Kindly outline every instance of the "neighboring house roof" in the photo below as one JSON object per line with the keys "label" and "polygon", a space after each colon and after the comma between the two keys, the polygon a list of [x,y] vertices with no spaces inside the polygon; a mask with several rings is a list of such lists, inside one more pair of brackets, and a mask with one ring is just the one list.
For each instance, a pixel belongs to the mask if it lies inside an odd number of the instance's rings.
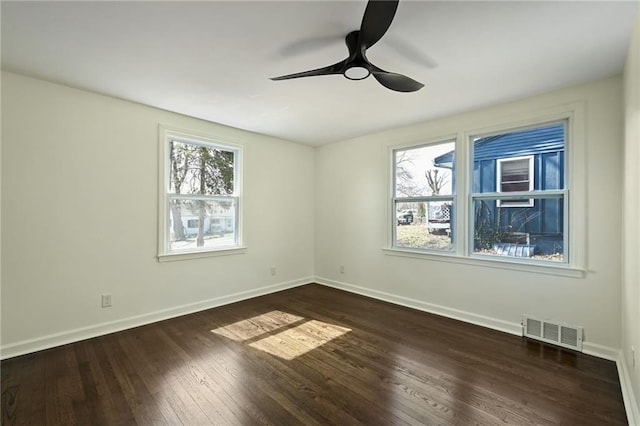
{"label": "neighboring house roof", "polygon": [[[551,126],[521,131],[495,136],[491,136],[477,140],[474,145],[474,161],[521,156],[527,155],[540,154],[547,152],[555,152],[564,150],[565,137],[564,124],[558,124]],[[454,150],[434,158],[434,166],[445,168],[452,168],[454,155]]]}

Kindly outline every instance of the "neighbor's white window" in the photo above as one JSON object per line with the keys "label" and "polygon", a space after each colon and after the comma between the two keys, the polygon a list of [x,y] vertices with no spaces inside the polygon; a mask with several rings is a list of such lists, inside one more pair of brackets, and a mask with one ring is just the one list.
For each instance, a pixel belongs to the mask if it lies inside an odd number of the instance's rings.
{"label": "neighbor's white window", "polygon": [[162,163],[161,167],[160,238],[159,255],[191,254],[195,253],[218,252],[240,247],[240,171],[241,147],[221,142],[205,137],[192,135],[161,128],[161,137]]}
{"label": "neighbor's white window", "polygon": [[393,150],[393,212],[393,247],[436,251],[454,251],[454,234],[452,225],[454,221],[454,193],[455,141],[446,141],[430,144]]}
{"label": "neighbor's white window", "polygon": [[[534,156],[497,159],[497,192],[504,192],[531,191],[534,189],[534,176],[533,172]],[[533,207],[533,199],[527,200],[498,200],[498,206],[507,207]]]}

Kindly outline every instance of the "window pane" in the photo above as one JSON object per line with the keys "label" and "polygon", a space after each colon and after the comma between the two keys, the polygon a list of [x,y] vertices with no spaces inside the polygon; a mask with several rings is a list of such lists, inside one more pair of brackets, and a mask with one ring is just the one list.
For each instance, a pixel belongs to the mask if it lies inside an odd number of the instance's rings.
{"label": "window pane", "polygon": [[499,256],[508,256],[517,258],[566,262],[564,245],[563,198],[533,198],[533,208],[527,207],[522,208],[499,206],[496,200],[474,200],[474,253]]}
{"label": "window pane", "polygon": [[173,252],[178,251],[206,248],[232,246],[236,244],[235,226],[237,202],[235,198],[229,198],[228,201],[194,200],[170,200],[170,233],[169,250]]}
{"label": "window pane", "polygon": [[396,239],[395,246],[405,248],[445,250],[453,250],[451,220],[453,216],[453,207],[451,201],[396,203]]}
{"label": "window pane", "polygon": [[169,154],[170,162],[169,166],[170,182],[169,192],[176,194],[228,195],[234,194],[234,172],[235,152],[207,146],[173,141],[169,142]]}
{"label": "window pane", "polygon": [[394,159],[395,173],[395,197],[410,197],[436,195],[453,195],[454,185],[452,170],[454,166],[455,154],[455,142],[436,144],[409,149],[395,151]]}
{"label": "window pane", "polygon": [[540,190],[553,190],[564,189],[564,161],[565,139],[565,123],[556,123],[549,125],[483,137],[473,138],[473,177],[472,192],[477,193]]}

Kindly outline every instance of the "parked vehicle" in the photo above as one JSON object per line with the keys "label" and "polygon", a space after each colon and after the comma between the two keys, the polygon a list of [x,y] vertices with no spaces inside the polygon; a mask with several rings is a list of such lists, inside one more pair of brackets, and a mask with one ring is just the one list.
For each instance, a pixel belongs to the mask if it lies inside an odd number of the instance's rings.
{"label": "parked vehicle", "polygon": [[397,215],[397,224],[400,225],[408,225],[412,223],[413,223],[414,219],[413,211],[408,210],[406,211],[398,212]]}

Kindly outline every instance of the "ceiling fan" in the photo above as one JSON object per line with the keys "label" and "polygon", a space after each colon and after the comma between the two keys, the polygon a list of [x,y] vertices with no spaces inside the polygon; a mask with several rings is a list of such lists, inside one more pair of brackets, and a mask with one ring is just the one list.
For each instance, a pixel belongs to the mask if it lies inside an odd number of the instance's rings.
{"label": "ceiling fan", "polygon": [[305,77],[326,75],[341,74],[349,80],[361,80],[373,75],[376,80],[386,88],[400,92],[413,92],[423,88],[423,84],[403,75],[383,70],[372,64],[366,57],[366,50],[378,42],[387,31],[393,20],[400,0],[369,0],[366,7],[360,29],[349,33],[345,39],[349,54],[347,58],[330,66],[292,74],[271,78],[276,81]]}

